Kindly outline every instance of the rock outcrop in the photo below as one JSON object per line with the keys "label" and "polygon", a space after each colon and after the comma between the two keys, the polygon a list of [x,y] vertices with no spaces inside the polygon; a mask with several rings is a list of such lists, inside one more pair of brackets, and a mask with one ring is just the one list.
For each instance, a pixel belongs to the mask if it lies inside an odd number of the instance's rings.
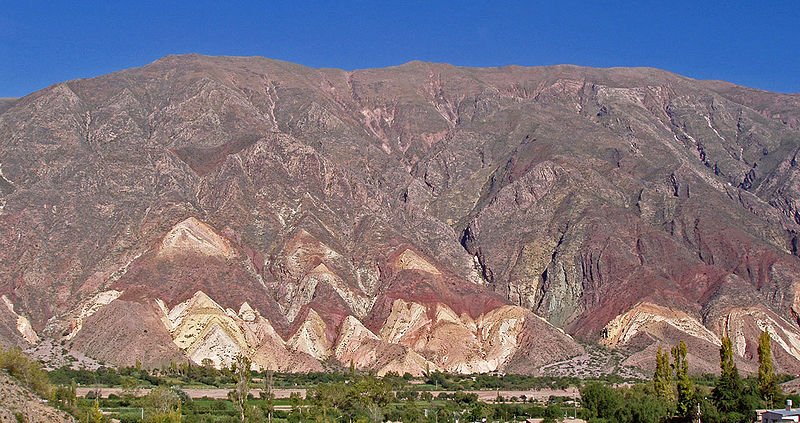
{"label": "rock outcrop", "polygon": [[754,339],[765,329],[774,337],[777,367],[788,372],[800,364],[800,251],[800,181],[796,157],[800,148],[800,101],[797,96],[762,92],[718,82],[699,81],[652,69],[594,69],[569,66],[482,69],[416,62],[390,68],[353,71],[316,69],[260,58],[219,58],[192,55],[168,57],[146,66],[90,79],[64,82],[0,106],[0,344],[37,348],[45,343],[119,365],[189,360],[225,365],[238,353],[250,354],[258,366],[293,372],[353,366],[382,373],[390,371],[418,373],[427,368],[458,372],[515,371],[533,373],[584,351],[574,339],[605,344],[623,353],[628,364],[648,369],[655,348],[685,339],[690,345],[690,363],[700,371],[713,370],[712,358],[720,336],[733,336],[742,369],[752,368]]}

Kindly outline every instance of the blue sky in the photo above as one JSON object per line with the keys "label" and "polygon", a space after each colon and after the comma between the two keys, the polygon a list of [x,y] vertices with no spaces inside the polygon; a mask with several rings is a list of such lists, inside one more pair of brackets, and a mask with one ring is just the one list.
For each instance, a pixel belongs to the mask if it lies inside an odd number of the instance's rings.
{"label": "blue sky", "polygon": [[21,1],[0,0],[0,97],[21,96],[60,81],[93,76],[145,64],[169,54],[197,52],[214,55],[254,55],[286,60],[311,66],[351,69],[397,65],[414,59],[472,66],[575,64],[589,66],[651,66],[702,79],[719,79],[773,91],[800,93],[800,0],[754,1],[584,1],[354,1],[190,1]]}

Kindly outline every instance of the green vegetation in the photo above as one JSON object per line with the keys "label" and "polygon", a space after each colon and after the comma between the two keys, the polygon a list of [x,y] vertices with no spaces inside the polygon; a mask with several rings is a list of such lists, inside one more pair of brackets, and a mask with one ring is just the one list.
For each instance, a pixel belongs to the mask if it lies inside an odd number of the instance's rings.
{"label": "green vegetation", "polygon": [[617,422],[622,423],[634,422],[645,423],[653,423],[666,421],[671,414],[670,404],[662,399],[649,385],[635,386],[628,388],[614,388],[597,383],[589,383],[581,389],[581,395],[583,407],[583,412],[580,416],[593,423]]}
{"label": "green vegetation", "polygon": [[[146,388],[154,386],[175,386],[204,388],[211,387],[234,389],[236,382],[232,369],[216,369],[210,365],[202,366],[186,363],[179,365],[172,364],[165,369],[154,369],[150,370],[133,367],[115,369],[102,366],[96,370],[61,368],[48,372],[51,382],[62,386],[74,382],[82,386],[122,387],[133,385],[139,388]],[[567,377],[479,374],[473,375],[448,374],[440,372],[432,372],[421,380],[409,374],[400,375],[391,372],[383,377],[395,388],[409,384],[413,379],[415,390],[518,390],[563,389],[570,387],[577,387],[589,380],[610,384],[637,383],[643,381],[625,379],[611,375],[593,379],[582,379],[575,377]],[[295,374],[266,371],[252,373],[253,378],[265,380],[269,372],[273,388],[311,388],[323,383],[344,383],[352,379],[357,372],[334,373],[318,372]]]}
{"label": "green vegetation", "polygon": [[44,371],[40,363],[28,359],[18,347],[7,350],[0,349],[0,368],[19,381],[38,395],[44,398],[49,398],[53,390],[46,371]]}
{"label": "green vegetation", "polygon": [[[71,382],[63,385],[54,386],[50,381],[48,373],[44,370],[39,362],[29,359],[19,348],[13,348],[6,350],[0,349],[0,369],[15,379],[22,385],[41,397],[49,400],[52,405],[75,416],[81,416],[81,419],[90,423],[104,421],[105,417],[99,411],[99,405],[96,401],[88,403],[78,403],[75,392],[75,383]],[[18,421],[24,421],[24,417],[16,416]]]}
{"label": "green vegetation", "polygon": [[656,355],[656,369],[653,378],[653,382],[655,393],[660,399],[669,402],[674,401],[674,393],[672,387],[672,370],[670,366],[668,354],[662,350],[661,346],[659,346]]}
{"label": "green vegetation", "polygon": [[687,356],[687,345],[681,340],[679,344],[672,349],[673,365],[675,372],[676,389],[677,393],[676,400],[676,412],[677,416],[688,421],[694,412],[693,407],[696,403],[694,386],[689,376],[689,372]]}
{"label": "green vegetation", "polygon": [[[0,351],[0,367],[35,392],[83,422],[100,423],[115,417],[124,423],[218,422],[222,423],[334,421],[362,422],[385,421],[452,422],[457,421],[519,421],[530,416],[554,422],[573,414],[592,423],[631,423],[690,422],[700,412],[705,423],[727,423],[750,421],[756,408],[765,408],[785,400],[778,383],[787,377],[774,374],[769,335],[762,334],[759,340],[759,372],[757,377],[741,378],[734,361],[731,339],[724,338],[720,350],[720,376],[689,377],[688,348],[683,341],[666,350],[660,347],[656,353],[656,370],[651,381],[624,382],[618,378],[590,380],[512,375],[459,375],[431,372],[422,378],[392,373],[380,378],[351,369],[344,373],[278,374],[271,371],[253,372],[247,357],[239,356],[230,368],[218,370],[211,365],[171,364],[164,369],[145,370],[140,366],[119,369],[101,368],[94,371],[62,368],[48,373],[18,350]],[[576,404],[572,398],[556,397],[537,402],[525,396],[505,398],[499,395],[492,401],[481,401],[473,390],[532,390],[565,388],[579,386],[582,401]],[[214,386],[229,390],[228,399],[190,399],[181,388]],[[77,385],[122,387],[119,394],[100,399],[92,392],[84,398],[76,398]],[[276,399],[272,390],[277,387],[307,388],[306,398],[293,394],[289,399]],[[260,388],[257,399],[252,393],[252,388]]]}
{"label": "green vegetation", "polygon": [[[418,389],[442,390],[528,390],[555,389],[565,389],[569,387],[578,387],[590,380],[611,384],[633,383],[642,382],[638,380],[627,380],[617,376],[609,375],[592,379],[584,379],[572,377],[533,376],[509,374],[502,375],[490,374],[464,375],[449,374],[436,371],[428,373],[424,380],[424,384],[419,386]],[[386,374],[386,378],[399,378],[397,374]],[[405,379],[409,379],[410,375],[404,376]]]}
{"label": "green vegetation", "polygon": [[762,400],[769,401],[775,397],[780,395],[779,389],[777,385],[772,361],[770,337],[767,331],[763,331],[759,338],[758,353],[759,370],[758,373],[758,387]]}

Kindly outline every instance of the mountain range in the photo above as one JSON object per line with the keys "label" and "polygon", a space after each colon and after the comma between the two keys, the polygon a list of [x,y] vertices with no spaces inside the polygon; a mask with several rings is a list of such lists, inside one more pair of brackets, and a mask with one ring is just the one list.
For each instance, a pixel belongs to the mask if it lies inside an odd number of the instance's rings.
{"label": "mountain range", "polygon": [[420,374],[427,371],[546,373],[555,371],[582,372],[589,356],[615,354],[621,358],[605,371],[652,370],[656,347],[687,341],[692,371],[715,371],[721,336],[730,336],[742,370],[754,371],[758,333],[770,332],[778,371],[800,372],[800,169],[800,96],[766,92],[717,81],[701,81],[650,68],[593,69],[573,66],[473,68],[418,62],[388,68],[351,71],[313,68],[261,58],[183,55],[95,78],[60,83],[19,99],[0,99],[0,346],[19,346],[54,365],[63,361],[158,367],[174,361],[227,366],[238,353],[251,356],[256,367],[289,372],[324,371],[351,366],[366,371]]}

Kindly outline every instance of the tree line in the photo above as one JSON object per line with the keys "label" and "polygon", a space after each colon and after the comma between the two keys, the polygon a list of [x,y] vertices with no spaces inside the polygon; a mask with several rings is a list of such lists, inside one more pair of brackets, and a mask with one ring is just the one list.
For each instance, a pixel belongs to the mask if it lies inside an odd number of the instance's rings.
{"label": "tree line", "polygon": [[[700,416],[703,422],[728,423],[751,421],[757,408],[767,408],[772,404],[781,404],[786,398],[780,388],[774,368],[769,334],[763,331],[758,342],[758,375],[751,377],[740,377],[734,358],[732,341],[723,336],[719,354],[720,375],[703,380],[690,376],[687,345],[682,341],[667,350],[659,346],[655,354],[656,367],[651,381],[622,384],[620,380],[575,381],[512,375],[476,375],[471,377],[432,372],[413,383],[411,375],[389,374],[381,378],[351,370],[347,373],[292,375],[277,375],[271,371],[253,372],[248,358],[240,355],[229,368],[216,369],[208,363],[171,365],[157,372],[142,369],[140,365],[121,369],[74,370],[62,369],[47,373],[38,362],[28,359],[18,348],[0,352],[0,367],[54,405],[89,423],[101,423],[109,419],[100,412],[100,399],[75,397],[76,382],[88,385],[102,383],[124,387],[121,396],[103,402],[103,407],[138,408],[135,415],[128,412],[117,417],[124,423],[143,421],[156,423],[207,421],[235,423],[285,421],[426,421],[443,422],[487,419],[505,421],[523,417],[542,417],[555,422],[569,412],[593,423],[634,423],[693,422]],[[461,389],[465,386],[503,388],[515,386],[553,387],[572,382],[580,385],[581,408],[567,398],[538,403],[529,402],[526,398],[499,398],[493,403],[480,402],[476,394]],[[199,381],[205,379],[230,388],[228,400],[192,400],[172,384],[187,380]],[[272,389],[276,384],[309,387],[305,399],[297,395],[279,402],[285,406],[278,412]],[[433,386],[456,391],[435,396],[428,391]],[[144,396],[139,396],[142,384],[156,386]],[[253,398],[252,387],[260,387],[259,398]]]}
{"label": "tree line", "polygon": [[766,408],[783,403],[787,397],[780,388],[774,369],[770,336],[765,330],[759,337],[757,350],[759,369],[755,377],[741,378],[734,359],[733,346],[729,337],[723,337],[719,353],[720,376],[713,379],[713,387],[697,386],[689,375],[688,353],[686,344],[682,341],[668,350],[659,347],[655,356],[656,367],[650,384],[619,388],[615,388],[595,383],[588,384],[581,389],[582,400],[587,419],[593,423],[617,422],[626,423],[695,422],[699,420],[705,423],[740,423],[753,421],[756,409]]}

